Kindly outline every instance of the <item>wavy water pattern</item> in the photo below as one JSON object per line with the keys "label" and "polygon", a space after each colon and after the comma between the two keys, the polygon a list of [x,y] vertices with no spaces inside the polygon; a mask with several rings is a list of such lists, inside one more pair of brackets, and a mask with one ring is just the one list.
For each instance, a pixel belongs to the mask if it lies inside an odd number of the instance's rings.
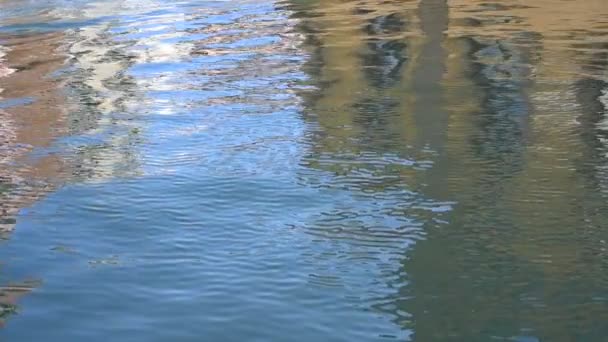
{"label": "wavy water pattern", "polygon": [[602,341],[608,334],[607,264],[608,128],[608,9],[603,0],[528,1],[436,0],[270,0],[254,1],[68,0],[34,1],[0,0],[0,279],[0,337],[9,341],[360,341]]}

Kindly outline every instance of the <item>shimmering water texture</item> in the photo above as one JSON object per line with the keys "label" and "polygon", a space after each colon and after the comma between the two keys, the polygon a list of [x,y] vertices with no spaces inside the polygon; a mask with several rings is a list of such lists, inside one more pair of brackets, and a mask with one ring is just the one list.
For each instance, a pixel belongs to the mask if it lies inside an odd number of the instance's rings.
{"label": "shimmering water texture", "polygon": [[402,0],[292,0],[174,1],[152,0],[0,0],[0,320],[2,341],[146,341],[308,341],[608,342],[608,7],[605,0]]}

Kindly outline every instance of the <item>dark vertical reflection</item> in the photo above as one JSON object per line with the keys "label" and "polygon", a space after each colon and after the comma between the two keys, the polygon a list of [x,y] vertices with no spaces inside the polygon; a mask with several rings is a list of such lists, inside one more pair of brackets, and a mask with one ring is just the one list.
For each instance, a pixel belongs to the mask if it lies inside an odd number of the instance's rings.
{"label": "dark vertical reflection", "polygon": [[[587,177],[588,181],[586,185],[590,191],[599,191],[598,196],[606,196],[608,191],[607,174],[606,166],[608,161],[606,157],[608,137],[608,107],[608,103],[606,94],[608,94],[608,82],[599,79],[591,78],[583,78],[574,83],[574,87],[576,94],[576,99],[579,104],[581,109],[581,113],[577,120],[581,123],[579,134],[586,147],[583,155],[579,157],[580,167],[580,171]],[[608,62],[608,57],[604,59]]]}
{"label": "dark vertical reflection", "polygon": [[[374,2],[335,2],[303,6],[296,3],[291,5],[295,18],[302,18],[298,28],[306,37],[304,47],[310,55],[305,70],[310,77],[309,84],[314,89],[300,92],[304,102],[303,114],[311,128],[309,153],[302,160],[301,178],[307,185],[335,191],[349,200],[336,200],[335,208],[322,214],[305,228],[320,241],[334,244],[333,252],[354,263],[365,260],[364,272],[358,266],[345,266],[347,271],[341,272],[345,282],[350,278],[362,288],[359,305],[388,317],[402,329],[403,338],[411,334],[411,315],[405,303],[408,293],[402,290],[406,274],[395,261],[400,260],[415,242],[425,237],[421,227],[434,219],[439,220],[450,208],[450,203],[440,201],[417,192],[424,187],[422,180],[431,170],[435,155],[443,148],[448,117],[442,101],[443,91],[441,85],[447,54],[443,49],[444,32],[447,26],[447,3],[443,1],[418,2],[412,1]],[[422,29],[422,36],[414,38],[407,34]],[[356,277],[362,271],[365,278]]]}
{"label": "dark vertical reflection", "polygon": [[[450,115],[446,153],[436,167],[449,168],[445,192],[449,198],[457,202],[446,226],[431,231],[426,240],[418,243],[404,264],[410,282],[404,291],[411,297],[402,307],[412,313],[415,341],[485,341],[489,339],[525,341],[596,341],[607,334],[601,322],[606,306],[600,289],[605,285],[603,253],[600,246],[606,233],[602,227],[606,211],[605,202],[599,200],[598,185],[585,186],[584,165],[602,164],[589,158],[585,144],[576,133],[581,130],[597,139],[600,107],[598,81],[578,81],[571,75],[562,78],[557,74],[575,66],[574,58],[544,39],[553,33],[546,27],[537,27],[543,34],[529,30],[540,19],[520,8],[505,6],[498,8],[459,3],[455,6],[450,28],[451,40],[447,42],[452,56],[444,83]],[[574,126],[580,110],[583,118],[582,126]],[[467,18],[468,13],[477,13],[474,18]],[[573,84],[579,95],[572,94]]]}
{"label": "dark vertical reflection", "polygon": [[427,192],[457,202],[445,226],[437,227],[430,225],[428,239],[419,243],[404,264],[410,283],[404,292],[410,294],[410,299],[403,305],[412,313],[415,339],[419,341],[465,340],[482,341],[491,336],[508,336],[514,314],[518,288],[501,286],[505,282],[522,281],[514,271],[516,257],[502,245],[517,235],[517,225],[504,203],[508,198],[510,180],[520,172],[525,162],[523,151],[526,143],[526,132],[531,110],[527,95],[529,73],[521,67],[530,63],[521,51],[510,51],[504,42],[496,42],[468,37],[451,39],[445,43],[456,56],[450,63],[442,84],[446,92],[445,106],[450,118],[443,152],[438,156],[434,169],[429,172]]}
{"label": "dark vertical reflection", "polygon": [[606,166],[608,161],[607,157],[608,147],[608,79],[595,76],[608,73],[608,42],[595,42],[585,44],[577,43],[573,45],[578,48],[583,48],[586,52],[579,55],[583,55],[582,70],[587,74],[574,83],[573,87],[576,94],[576,100],[580,107],[580,115],[577,119],[580,123],[579,133],[586,148],[579,160],[581,164],[580,169],[587,177],[589,181],[587,185],[590,191],[600,190],[598,195],[605,197],[608,193],[608,170]]}
{"label": "dark vertical reflection", "polygon": [[419,148],[428,143],[432,149],[443,149],[448,117],[444,107],[442,81],[445,71],[445,61],[447,54],[443,47],[445,33],[448,23],[448,5],[446,0],[421,0],[418,6],[418,16],[422,37],[413,72],[411,78],[411,91],[414,95],[414,104],[413,111],[415,120],[413,124],[419,129],[417,139]]}

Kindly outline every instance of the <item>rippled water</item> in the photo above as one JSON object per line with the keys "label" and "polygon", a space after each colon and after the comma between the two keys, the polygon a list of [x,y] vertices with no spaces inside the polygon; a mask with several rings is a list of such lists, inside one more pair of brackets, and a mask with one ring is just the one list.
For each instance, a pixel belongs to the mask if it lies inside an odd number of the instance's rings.
{"label": "rippled water", "polygon": [[45,1],[0,0],[0,229],[4,240],[0,248],[0,336],[7,341],[298,341],[608,341],[608,7],[603,0],[511,0],[488,2],[479,0],[327,1],[300,0],[168,1],[153,0]]}

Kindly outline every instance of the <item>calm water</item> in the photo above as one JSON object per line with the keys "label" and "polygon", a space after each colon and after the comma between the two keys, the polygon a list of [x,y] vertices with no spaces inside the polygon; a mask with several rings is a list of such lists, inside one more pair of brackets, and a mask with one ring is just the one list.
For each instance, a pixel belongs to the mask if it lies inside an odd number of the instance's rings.
{"label": "calm water", "polygon": [[0,232],[0,312],[2,341],[448,341],[585,342],[608,341],[608,8],[604,0],[506,0],[498,2],[475,0],[400,0],[385,1],[303,0],[165,1],[161,0],[47,1],[0,0]]}

